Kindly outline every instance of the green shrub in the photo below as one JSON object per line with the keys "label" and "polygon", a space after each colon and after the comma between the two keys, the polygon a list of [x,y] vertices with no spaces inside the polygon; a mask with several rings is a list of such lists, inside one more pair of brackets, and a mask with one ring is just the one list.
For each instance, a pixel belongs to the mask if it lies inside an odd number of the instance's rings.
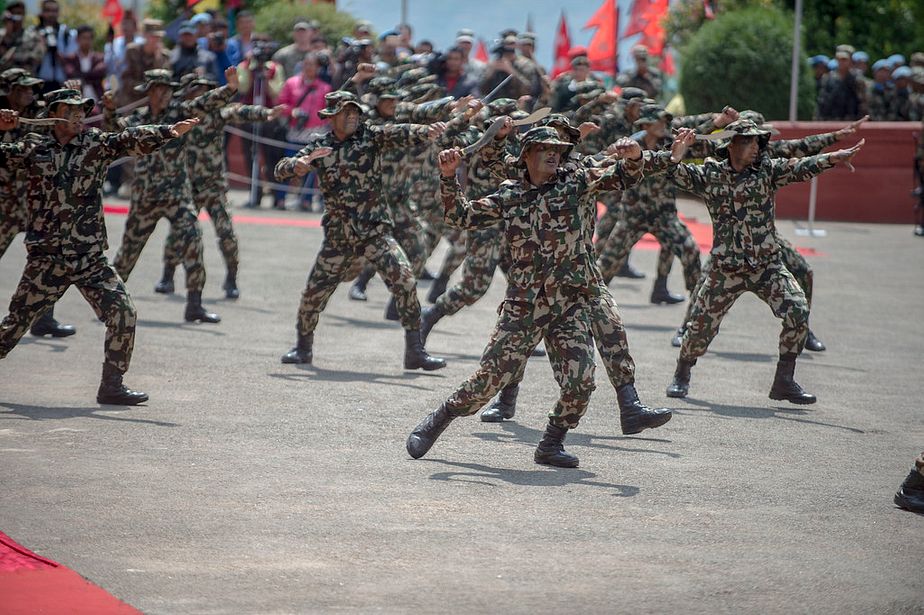
{"label": "green shrub", "polygon": [[[723,14],[699,29],[682,50],[680,91],[684,98],[687,113],[699,113],[719,110],[728,103],[739,110],[752,109],[762,112],[768,119],[788,119],[793,24],[792,16],[778,9],[766,8],[752,8]],[[815,83],[804,53],[801,60],[798,107],[798,118],[811,120],[815,96]]]}
{"label": "green shrub", "polygon": [[256,31],[267,34],[282,45],[292,42],[292,27],[296,22],[315,20],[319,22],[321,31],[324,37],[333,48],[342,37],[351,35],[356,21],[350,14],[336,10],[331,4],[310,4],[294,3],[287,0],[275,0],[277,1],[263,3],[256,9],[255,16]]}

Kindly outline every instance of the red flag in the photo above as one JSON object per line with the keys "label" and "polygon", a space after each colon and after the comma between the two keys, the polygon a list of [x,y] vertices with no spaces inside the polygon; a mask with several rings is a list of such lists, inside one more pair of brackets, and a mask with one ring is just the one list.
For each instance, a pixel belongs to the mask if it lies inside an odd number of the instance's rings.
{"label": "red flag", "polygon": [[475,55],[475,59],[487,63],[489,60],[489,56],[484,41],[480,38],[478,45]]}
{"label": "red flag", "polygon": [[671,76],[676,73],[676,68],[672,51],[666,51],[663,55],[663,57],[660,68],[663,73]]}
{"label": "red flag", "polygon": [[665,35],[663,21],[669,8],[669,0],[634,0],[629,24],[622,35],[628,37],[638,33],[642,35],[637,42],[648,48],[649,53],[656,56],[660,55],[664,46]]}
{"label": "red flag", "polygon": [[120,24],[124,14],[123,8],[118,0],[106,0],[106,1],[102,8],[101,14],[109,24],[116,25]]}
{"label": "red flag", "polygon": [[562,10],[559,26],[554,41],[554,58],[551,77],[554,78],[570,69],[570,60],[569,56],[570,46],[570,39],[564,12]]}
{"label": "red flag", "polygon": [[602,4],[586,24],[583,29],[597,28],[588,46],[588,52],[587,56],[590,63],[591,70],[615,75],[617,63],[618,12],[616,7],[615,0],[604,0]]}
{"label": "red flag", "polygon": [[704,15],[705,19],[711,20],[715,18],[715,15],[711,0],[704,0]]}

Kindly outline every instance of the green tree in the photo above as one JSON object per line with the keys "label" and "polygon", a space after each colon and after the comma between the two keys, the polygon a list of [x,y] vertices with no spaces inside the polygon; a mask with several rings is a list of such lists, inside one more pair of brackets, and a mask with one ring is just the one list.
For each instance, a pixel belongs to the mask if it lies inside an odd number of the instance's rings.
{"label": "green tree", "polygon": [[[755,7],[722,14],[699,29],[681,50],[682,64],[680,87],[688,113],[699,113],[717,110],[728,104],[740,109],[753,109],[761,112],[769,119],[782,119],[788,117],[793,18],[780,9]],[[799,119],[810,119],[814,108],[815,86],[805,57],[803,53],[798,105]]]}
{"label": "green tree", "polygon": [[319,22],[321,33],[332,47],[343,37],[351,35],[356,22],[355,18],[348,13],[336,10],[334,6],[326,3],[309,5],[282,0],[276,0],[271,2],[263,1],[255,10],[255,22],[257,31],[268,34],[272,39],[283,45],[291,41],[292,26],[299,21],[308,21],[315,20]]}

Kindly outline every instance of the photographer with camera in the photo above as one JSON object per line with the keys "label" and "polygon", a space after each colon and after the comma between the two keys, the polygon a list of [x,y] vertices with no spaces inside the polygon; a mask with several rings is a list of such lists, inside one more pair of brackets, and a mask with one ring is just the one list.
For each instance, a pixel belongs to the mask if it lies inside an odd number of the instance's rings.
{"label": "photographer with camera", "polygon": [[10,68],[22,68],[31,73],[35,73],[45,53],[44,40],[36,30],[24,28],[25,10],[25,4],[20,0],[15,0],[6,4],[5,10],[3,14],[3,24],[0,30],[0,72]]}
{"label": "photographer with camera", "polygon": [[515,36],[508,36],[503,39],[492,49],[495,59],[488,65],[480,85],[481,92],[491,92],[505,80],[508,76],[513,75],[512,79],[495,94],[495,98],[508,98],[516,100],[523,96],[530,94],[532,83],[513,65],[516,60],[517,40]]}
{"label": "photographer with camera", "polygon": [[[284,68],[271,60],[278,47],[266,34],[254,34],[250,55],[238,66],[240,102],[247,105],[276,106],[279,95],[285,83]],[[255,161],[259,150],[263,158],[263,175],[266,180],[272,180],[274,167],[284,155],[284,150],[274,145],[262,144],[256,149],[252,139],[242,137],[242,150],[248,169],[261,168]],[[258,137],[283,141],[286,135],[286,127],[276,122],[268,122],[261,125],[245,124],[240,127]],[[244,206],[248,208],[259,208],[263,193],[262,186],[252,187],[250,201]],[[276,193],[273,206],[278,209],[285,209],[284,194]],[[255,179],[259,180],[262,173],[257,173]]]}
{"label": "photographer with camera", "polygon": [[49,92],[63,88],[64,82],[67,78],[64,69],[64,59],[77,53],[77,35],[76,31],[58,22],[60,8],[57,0],[43,0],[38,25],[34,27],[44,41],[45,47],[45,52],[40,65],[37,76],[44,81],[44,91]]}
{"label": "photographer with camera", "polygon": [[214,68],[218,73],[217,80],[220,85],[225,85],[224,72],[228,67],[234,65],[228,52],[227,30],[226,23],[224,30],[218,27],[223,21],[216,20],[213,23],[215,30],[207,36],[207,50],[214,55]]}

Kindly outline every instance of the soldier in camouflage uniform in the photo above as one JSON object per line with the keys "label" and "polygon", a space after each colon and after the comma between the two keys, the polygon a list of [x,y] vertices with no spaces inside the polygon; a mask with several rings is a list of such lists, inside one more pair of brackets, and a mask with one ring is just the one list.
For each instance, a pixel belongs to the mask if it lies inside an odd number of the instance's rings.
{"label": "soldier in camouflage uniform", "polygon": [[[136,312],[122,280],[103,254],[108,247],[101,197],[101,186],[109,166],[117,158],[129,155],[146,155],[192,128],[196,119],[169,125],[134,127],[115,133],[105,133],[95,129],[83,130],[83,120],[94,105],[94,100],[83,98],[78,90],[58,90],[45,95],[47,116],[60,119],[46,135],[29,135],[19,142],[0,144],[0,162],[5,167],[17,166],[26,169],[30,218],[26,236],[27,262],[20,282],[10,302],[9,312],[0,324],[0,359],[13,349],[37,316],[57,301],[71,285],[75,285],[107,328],[104,350],[105,357],[97,402],[109,404],[134,405],[148,400],[147,394],[129,390],[122,383],[123,374],[128,370],[133,348]],[[14,111],[3,111],[0,120],[0,129],[12,129],[19,123]]]}
{"label": "soldier in camouflage uniform", "polygon": [[326,107],[319,112],[319,117],[330,118],[332,131],[316,135],[296,156],[280,161],[275,170],[277,179],[283,181],[316,170],[326,205],[323,221],[324,240],[308,279],[299,308],[296,347],[282,357],[282,363],[309,364],[313,361],[313,335],[321,313],[338,285],[343,281],[357,258],[363,258],[374,264],[396,300],[402,326],[406,329],[404,369],[436,370],[445,366],[445,361],[430,356],[424,349],[420,336],[420,307],[416,292],[416,281],[407,258],[392,235],[392,224],[387,205],[382,200],[380,165],[382,149],[401,147],[438,137],[438,127],[403,124],[375,126],[361,121],[363,109],[355,95],[344,91],[336,91],[325,95]]}
{"label": "soldier in camouflage uniform", "polygon": [[632,48],[632,52],[635,62],[635,68],[633,72],[627,71],[619,74],[616,81],[618,85],[624,88],[629,87],[643,89],[649,99],[656,99],[661,95],[663,84],[663,77],[659,69],[648,65],[649,61],[649,51],[644,45],[637,45]]}
{"label": "soldier in camouflage uniform", "polygon": [[25,3],[19,0],[15,0],[5,5],[3,26],[0,30],[0,71],[4,71],[10,68],[20,68],[30,72],[37,71],[46,52],[45,40],[39,28],[26,28],[24,19],[26,11]]}
{"label": "soldier in camouflage uniform", "polygon": [[[808,332],[808,306],[804,293],[792,275],[781,262],[774,221],[774,193],[781,187],[796,181],[805,181],[840,162],[849,161],[863,142],[847,150],[799,159],[772,158],[765,153],[770,133],[751,121],[739,119],[727,126],[736,135],[716,151],[722,160],[709,159],[701,166],[677,162],[685,152],[659,152],[652,157],[651,164],[656,171],[661,164],[679,188],[697,195],[704,200],[713,222],[713,247],[711,251],[711,265],[705,273],[703,285],[695,297],[689,324],[684,335],[674,380],[667,390],[668,397],[685,397],[688,392],[691,368],[706,351],[724,316],[742,293],[753,292],[770,306],[774,314],[784,322],[779,344],[780,357],[769,398],[800,404],[813,404],[817,399],[802,388],[793,378],[796,359],[803,349]],[[675,139],[683,145],[690,145],[695,137],[692,131],[684,128]]]}
{"label": "soldier in camouflage uniform", "polygon": [[521,374],[529,353],[544,338],[561,393],[534,457],[536,463],[576,468],[579,459],[565,451],[562,443],[568,430],[577,427],[594,387],[594,361],[589,310],[599,289],[592,256],[586,249],[587,223],[595,217],[593,195],[600,190],[625,188],[641,179],[641,152],[636,143],[620,143],[626,158],[603,170],[576,167],[564,169],[559,164],[571,149],[571,142],[561,140],[556,129],[547,126],[530,129],[524,136],[520,156],[521,172],[518,178],[504,181],[495,193],[473,202],[464,196],[454,174],[462,158],[459,150],[447,150],[440,153],[441,192],[448,223],[467,228],[491,227],[502,220],[510,259],[506,297],[499,309],[499,317],[478,369],[435,411],[428,415],[411,433],[405,446],[412,458],[422,458],[453,419],[473,414],[515,376]]}
{"label": "soldier in camouflage uniform", "polygon": [[[3,256],[17,234],[26,230],[28,223],[28,207],[21,197],[25,192],[25,184],[26,170],[21,168],[5,168],[0,168],[0,259]],[[0,73],[0,108],[16,111],[21,118],[36,118],[43,106],[36,100],[36,94],[41,92],[43,81],[34,77],[22,68],[11,68]],[[62,325],[54,317],[53,305],[33,323],[30,329],[32,335],[42,337],[47,335],[58,338],[67,337],[77,332],[73,325]],[[19,140],[29,131],[22,127],[0,133],[0,142],[14,142]]]}
{"label": "soldier in camouflage uniform", "polygon": [[[205,279],[202,238],[196,210],[192,203],[192,193],[185,139],[176,141],[161,150],[140,158],[136,162],[130,208],[121,244],[114,261],[114,266],[124,280],[128,278],[150,236],[161,218],[169,219],[180,242],[186,276],[187,300],[183,318],[188,322],[218,323],[221,317],[204,309],[201,300]],[[234,66],[224,71],[228,84],[189,101],[181,101],[173,96],[177,83],[172,82],[172,75],[168,70],[156,69],[145,72],[145,83],[137,88],[148,94],[149,104],[122,118],[116,118],[112,93],[104,95],[104,126],[111,128],[134,126],[160,122],[169,122],[191,115],[201,116],[220,113],[237,91],[237,72]]]}
{"label": "soldier in camouflage uniform", "polygon": [[[676,189],[672,181],[663,174],[646,174],[645,180],[622,193],[620,204],[622,215],[610,235],[606,238],[603,249],[598,252],[598,263],[604,282],[608,282],[622,266],[631,249],[645,233],[652,233],[662,245],[668,247],[682,262],[687,290],[692,291],[700,276],[700,260],[699,249],[688,228],[679,218],[676,207]],[[641,116],[635,123],[635,128],[646,131],[636,139],[645,151],[658,151],[669,147],[673,140],[666,130],[674,118],[658,105],[649,105],[644,108]],[[651,296],[651,303],[676,303],[678,298],[668,292],[666,275],[658,275]]]}
{"label": "soldier in camouflage uniform", "polygon": [[[254,123],[274,120],[280,111],[256,105],[230,104],[217,112],[205,113],[200,124],[186,138],[186,149],[192,188],[192,202],[197,210],[205,209],[213,223],[218,240],[219,247],[226,265],[227,273],[223,286],[227,299],[237,299],[240,295],[237,283],[237,276],[239,264],[239,246],[228,209],[226,169],[224,151],[224,127],[230,123]],[[176,224],[171,224],[165,247],[163,277],[155,288],[155,292],[168,294],[174,292],[174,271],[183,260],[182,244],[180,240],[181,228]],[[218,83],[209,77],[199,77],[193,72],[181,78],[181,90],[176,94],[191,102],[208,91],[218,87]]]}
{"label": "soldier in camouflage uniform", "polygon": [[[630,354],[626,334],[616,303],[594,264],[597,288],[589,308],[590,326],[601,359],[616,393],[620,411],[620,421],[623,434],[633,434],[663,425],[671,419],[672,413],[666,409],[651,409],[641,403],[634,387],[635,366]],[[500,392],[488,408],[480,414],[483,422],[498,422],[513,418],[521,380],[523,376],[522,370]],[[572,150],[561,167],[564,173],[583,168],[603,169],[616,163],[617,158],[606,153],[586,156]],[[554,128],[561,140],[578,145],[583,131],[572,126],[565,117],[559,114],[553,114],[541,121],[541,125]],[[493,147],[486,152],[489,163],[500,174],[499,181],[516,178],[519,174],[518,159],[508,155],[500,165],[494,160],[499,148]],[[587,215],[582,221],[583,240],[587,254],[594,254],[593,239],[596,220],[595,199],[590,196],[590,203],[580,210]],[[614,153],[618,151],[618,146],[614,144],[606,149]]]}
{"label": "soldier in camouflage uniform", "polygon": [[861,73],[852,67],[851,57],[854,49],[847,45],[839,45],[835,56],[837,60],[838,68],[827,73],[822,77],[819,88],[816,112],[816,119],[829,121],[848,120],[855,120],[867,114],[867,85]]}
{"label": "soldier in camouflage uniform", "polygon": [[[492,225],[468,230],[466,252],[462,267],[462,276],[459,282],[437,298],[433,306],[425,308],[422,318],[421,335],[425,343],[432,327],[445,316],[453,315],[466,306],[472,305],[484,296],[489,288],[505,250],[504,243],[503,220],[498,220]],[[493,171],[490,164],[485,161],[486,149],[472,155],[467,162],[467,197],[474,200],[484,197],[493,192],[503,177]],[[514,99],[502,98],[492,101],[486,108],[488,114],[484,122],[514,113],[517,109],[517,103]],[[481,136],[482,132],[472,127],[465,134],[460,136],[456,144],[463,147],[477,141]],[[509,154],[517,155],[519,149],[515,135],[511,134],[504,142]]]}
{"label": "soldier in camouflage uniform", "polygon": [[[815,155],[847,136],[855,133],[861,124],[870,118],[863,117],[834,132],[811,135],[800,139],[780,140],[772,140],[767,145],[767,154],[773,158],[799,158],[810,155]],[[782,236],[774,226],[775,239],[779,245],[780,258],[783,264],[796,280],[804,292],[809,309],[811,309],[813,293],[813,270],[806,260],[789,241]],[[740,118],[751,121],[767,130],[773,131],[772,125],[766,124],[763,114],[752,110],[745,110],[740,113]],[[692,299],[689,304],[682,324],[672,340],[672,345],[679,348],[682,343],[682,338],[690,318],[693,305]],[[815,352],[825,351],[826,347],[809,327],[805,349]],[[706,150],[698,155],[704,157],[716,155],[717,148],[710,142],[704,142],[702,147]],[[691,298],[697,295],[705,277],[700,276],[699,282],[691,294]],[[708,257],[703,267],[703,272],[709,268],[710,263]],[[738,114],[732,109],[732,114]]]}

